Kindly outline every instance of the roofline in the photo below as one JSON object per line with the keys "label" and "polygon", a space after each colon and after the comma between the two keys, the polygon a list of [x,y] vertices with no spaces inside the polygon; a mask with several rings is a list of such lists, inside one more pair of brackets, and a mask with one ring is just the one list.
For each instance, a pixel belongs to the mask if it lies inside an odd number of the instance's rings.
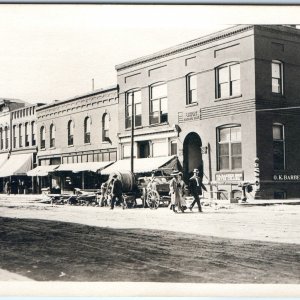
{"label": "roofline", "polygon": [[155,53],[122,63],[115,66],[116,71],[120,71],[140,64],[145,63],[168,56],[176,54],[190,49],[210,43],[219,40],[250,30],[256,28],[262,29],[266,29],[272,31],[280,31],[279,28],[287,30],[296,34],[300,34],[299,29],[287,26],[283,24],[277,25],[271,25],[250,24],[246,25],[236,25],[220,31],[207,35],[201,37],[178,45],[156,52]]}
{"label": "roofline", "polygon": [[41,110],[56,106],[62,104],[76,100],[87,97],[87,96],[91,96],[103,93],[109,91],[118,89],[118,85],[116,84],[117,85],[112,85],[105,88],[95,90],[91,92],[80,95],[75,96],[71,98],[68,98],[64,100],[60,100],[49,104],[43,105],[42,106],[37,108],[36,111],[41,111]]}

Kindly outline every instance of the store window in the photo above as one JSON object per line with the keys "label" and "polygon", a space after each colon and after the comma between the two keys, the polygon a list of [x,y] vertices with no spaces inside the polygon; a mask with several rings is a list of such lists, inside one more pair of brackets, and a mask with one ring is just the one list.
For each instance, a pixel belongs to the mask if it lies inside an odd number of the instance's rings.
{"label": "store window", "polygon": [[218,129],[218,170],[233,170],[242,168],[242,154],[241,131],[241,126],[233,126],[231,127],[224,127]]}
{"label": "store window", "polygon": [[272,92],[278,94],[283,94],[283,63],[279,61],[272,61]]}
{"label": "store window", "polygon": [[105,113],[102,118],[102,141],[104,142],[108,142],[110,141],[109,134],[109,115],[106,113]]}
{"label": "store window", "polygon": [[150,124],[154,124],[163,123],[168,121],[168,107],[167,88],[167,84],[163,83],[165,84],[157,84],[150,87]]}
{"label": "store window", "polygon": [[238,63],[232,63],[230,64],[223,65],[219,67],[218,67],[216,71],[217,82],[216,92],[217,90],[217,98],[223,98],[240,95],[241,92],[240,87],[240,64]]}
{"label": "store window", "polygon": [[197,103],[197,78],[196,74],[190,74],[186,76],[187,94],[187,104],[190,104]]}
{"label": "store window", "polygon": [[68,123],[68,146],[72,146],[74,143],[74,123],[71,119]]}
{"label": "store window", "polygon": [[55,146],[55,133],[56,129],[54,124],[51,124],[50,127],[50,148],[56,147]]}
{"label": "store window", "polygon": [[41,149],[45,149],[45,128],[43,125],[40,129],[40,145]]}
{"label": "store window", "polygon": [[141,95],[141,91],[139,90],[137,91],[130,91],[126,93],[125,116],[125,128],[131,128],[132,116],[132,106],[134,103],[134,108],[133,112],[134,118],[134,126],[137,127],[142,125],[142,120]]}
{"label": "store window", "polygon": [[284,170],[285,168],[285,140],[284,129],[284,125],[275,123],[274,125],[273,123],[273,166],[274,170]]}
{"label": "store window", "polygon": [[91,133],[91,119],[88,117],[86,117],[84,121],[84,143],[90,143]]}
{"label": "store window", "polygon": [[28,130],[29,132],[28,126],[29,128],[29,124],[27,123],[25,123],[25,147],[28,147],[29,145],[29,133]]}

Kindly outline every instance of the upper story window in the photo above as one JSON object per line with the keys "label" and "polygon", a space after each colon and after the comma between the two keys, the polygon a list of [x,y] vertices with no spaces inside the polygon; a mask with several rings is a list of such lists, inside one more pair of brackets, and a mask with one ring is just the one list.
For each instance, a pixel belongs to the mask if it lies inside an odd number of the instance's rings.
{"label": "upper story window", "polygon": [[5,149],[8,149],[8,126],[5,126],[4,131],[5,146]]}
{"label": "upper story window", "polygon": [[74,142],[74,123],[71,119],[68,123],[68,146],[72,146]]}
{"label": "upper story window", "polygon": [[4,129],[0,128],[0,148],[2,151],[4,147],[3,136],[3,130]]}
{"label": "upper story window", "polygon": [[187,104],[190,104],[197,103],[197,78],[196,74],[190,74],[186,76],[187,94]]}
{"label": "upper story window", "polygon": [[[134,126],[141,126],[142,124],[142,113],[141,104],[142,106],[141,99],[141,91],[139,90],[137,91],[130,91],[126,93],[125,112],[125,128],[131,128],[132,118],[132,114],[134,115]],[[134,104],[134,108],[132,113],[132,105]]]}
{"label": "upper story window", "polygon": [[227,64],[219,67],[216,71],[217,79],[217,89],[216,87],[217,93],[217,98],[223,98],[240,95],[241,91],[240,90],[240,64],[238,63],[230,63],[232,64]]}
{"label": "upper story window", "polygon": [[43,125],[40,129],[40,147],[41,149],[45,149],[45,128]]}
{"label": "upper story window", "polygon": [[29,127],[28,129],[29,125],[28,123],[25,123],[25,147],[28,147],[30,143],[29,142]]}
{"label": "upper story window", "polygon": [[102,118],[102,141],[110,141],[109,136],[109,115],[106,113],[105,113]]}
{"label": "upper story window", "polygon": [[32,122],[31,125],[31,138],[32,146],[35,146],[36,144],[36,127],[35,122]]}
{"label": "upper story window", "polygon": [[150,87],[150,124],[154,124],[167,122],[168,120],[168,107],[167,88],[167,84],[163,83],[165,84],[157,84]]}
{"label": "upper story window", "polygon": [[17,145],[16,140],[17,142],[16,129],[16,125],[14,125],[13,128],[13,148],[16,148]]}
{"label": "upper story window", "polygon": [[90,124],[91,126],[91,119],[88,117],[86,117],[84,121],[84,143],[90,143],[91,128]]}
{"label": "upper story window", "polygon": [[242,168],[242,154],[241,131],[241,126],[233,126],[231,127],[218,128],[218,148],[217,152],[218,158],[218,170],[233,170]]}
{"label": "upper story window", "polygon": [[20,148],[23,147],[22,140],[23,142],[23,138],[22,133],[23,135],[22,130],[22,124],[19,124],[19,146]]}
{"label": "upper story window", "polygon": [[284,125],[275,123],[273,126],[273,166],[274,170],[284,170],[285,168],[285,140]]}
{"label": "upper story window", "polygon": [[51,124],[50,127],[50,148],[56,147],[55,146],[55,128],[54,124]]}
{"label": "upper story window", "polygon": [[272,92],[278,94],[283,94],[283,63],[279,61],[272,61]]}

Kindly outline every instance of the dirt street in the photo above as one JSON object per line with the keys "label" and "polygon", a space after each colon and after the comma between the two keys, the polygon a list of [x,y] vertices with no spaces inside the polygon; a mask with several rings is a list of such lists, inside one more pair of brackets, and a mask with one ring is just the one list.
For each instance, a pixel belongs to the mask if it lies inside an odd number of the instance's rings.
{"label": "dirt street", "polygon": [[3,259],[0,264],[0,268],[39,281],[121,281],[164,282],[219,283],[300,283],[300,228],[299,224],[300,206],[282,205],[255,207],[227,206],[223,208],[204,207],[204,213],[192,212],[175,214],[167,208],[160,208],[153,210],[140,208],[123,210],[119,207],[112,211],[107,208],[75,206],[52,206],[27,199],[0,199],[0,252]]}

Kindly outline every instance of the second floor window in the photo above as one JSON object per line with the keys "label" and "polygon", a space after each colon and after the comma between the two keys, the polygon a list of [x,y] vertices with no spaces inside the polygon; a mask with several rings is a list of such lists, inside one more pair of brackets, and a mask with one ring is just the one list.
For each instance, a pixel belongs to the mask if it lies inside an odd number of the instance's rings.
{"label": "second floor window", "polygon": [[45,128],[43,125],[40,130],[40,147],[41,149],[45,149]]}
{"label": "second floor window", "polygon": [[23,125],[19,124],[19,147],[21,148],[23,146],[22,141],[23,138],[22,133],[23,135],[22,130],[22,126]]}
{"label": "second floor window", "polygon": [[3,138],[3,130],[4,129],[0,128],[0,148],[2,151],[4,147]]}
{"label": "second floor window", "polygon": [[224,98],[232,96],[236,96],[240,94],[240,64],[238,63],[234,63],[230,64],[224,65],[218,68],[216,73],[217,77],[217,98]]}
{"label": "second floor window", "polygon": [[55,128],[54,124],[51,124],[50,127],[50,148],[56,147],[55,146]]}
{"label": "second floor window", "polygon": [[88,117],[86,117],[84,121],[84,143],[90,143],[90,133],[91,135],[90,128],[90,118]]}
{"label": "second floor window", "polygon": [[28,123],[25,123],[25,147],[28,147],[29,145],[29,136],[28,127]]}
{"label": "second floor window", "polygon": [[17,144],[16,128],[16,125],[14,125],[13,128],[13,148],[16,148]]}
{"label": "second floor window", "polygon": [[187,87],[187,104],[190,104],[197,103],[197,78],[196,74],[190,74],[186,77],[187,83],[186,81]]}
{"label": "second floor window", "polygon": [[35,146],[36,144],[36,129],[35,122],[32,122],[31,125],[31,138],[32,146]]}
{"label": "second floor window", "polygon": [[284,126],[281,124],[273,124],[273,166],[274,170],[284,170],[285,168],[285,143],[284,130]]}
{"label": "second floor window", "polygon": [[167,88],[167,84],[158,84],[160,85],[155,85],[150,87],[150,124],[154,124],[167,122],[168,120],[168,107]]}
{"label": "second floor window", "polygon": [[109,138],[109,117],[107,113],[105,113],[102,118],[102,141],[107,141],[111,140]]}
{"label": "second floor window", "polygon": [[72,146],[74,143],[74,124],[72,120],[71,119],[68,123],[68,146]]}
{"label": "second floor window", "polygon": [[242,154],[241,131],[241,126],[235,126],[233,127],[229,127],[219,128],[218,133],[218,170],[233,170],[242,168]]}
{"label": "second floor window", "polygon": [[134,126],[141,126],[142,124],[142,113],[141,104],[142,106],[141,99],[141,91],[131,91],[126,93],[125,116],[125,128],[131,128],[132,116],[132,106],[134,102],[133,117],[134,115]]}
{"label": "second floor window", "polygon": [[278,94],[283,94],[283,66],[282,62],[276,61],[272,61],[272,92]]}
{"label": "second floor window", "polygon": [[5,146],[5,149],[8,149],[8,128],[9,127],[5,126],[4,131]]}

